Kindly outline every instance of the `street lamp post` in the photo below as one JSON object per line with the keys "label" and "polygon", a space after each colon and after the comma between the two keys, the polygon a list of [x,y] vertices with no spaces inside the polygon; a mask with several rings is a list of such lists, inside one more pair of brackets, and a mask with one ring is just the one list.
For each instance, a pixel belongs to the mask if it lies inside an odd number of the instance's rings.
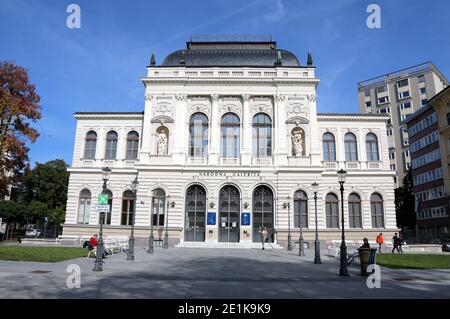
{"label": "street lamp post", "polygon": [[320,244],[318,232],[318,227],[317,208],[317,196],[319,184],[315,182],[311,185],[314,193],[315,211],[315,256],[314,263],[317,264],[321,264],[320,249]]}
{"label": "street lamp post", "polygon": [[[102,271],[103,269],[103,257],[104,251],[103,234],[104,212],[100,212],[99,238],[98,239],[96,253],[96,258],[93,271]],[[103,188],[102,194],[106,194],[107,184],[110,176],[111,170],[109,167],[106,167],[102,169],[102,177],[103,181],[102,190]]]}
{"label": "street lamp post", "polygon": [[290,251],[292,250],[291,232],[290,229],[290,198],[288,195],[287,200],[288,198],[288,202],[283,204],[283,208],[286,209],[287,207],[288,211],[288,239],[287,250]]}
{"label": "street lamp post", "polygon": [[342,169],[337,172],[338,176],[338,181],[340,185],[341,199],[341,222],[342,236],[342,240],[340,248],[340,268],[339,275],[342,276],[349,276],[347,265],[347,248],[345,243],[344,216],[344,185],[346,177],[347,172]]}
{"label": "street lamp post", "polygon": [[154,249],[154,238],[153,229],[154,231],[153,222],[153,216],[154,202],[154,198],[152,195],[151,201],[151,205],[150,222],[150,228],[149,245],[148,253],[153,255]]}
{"label": "street lamp post", "polygon": [[169,206],[173,208],[175,206],[175,202],[172,201],[172,202],[169,201],[170,197],[168,194],[167,199],[167,209],[166,216],[167,214],[166,220],[165,235],[164,240],[164,244],[163,248],[166,249],[168,249],[169,245],[168,230],[168,218]]}
{"label": "street lamp post", "polygon": [[136,211],[137,193],[137,188],[139,183],[136,176],[132,184],[131,188],[134,195],[134,205],[132,221],[131,230],[129,241],[129,249],[127,257],[128,262],[129,261],[134,261],[134,246],[135,242],[134,233],[134,228]]}

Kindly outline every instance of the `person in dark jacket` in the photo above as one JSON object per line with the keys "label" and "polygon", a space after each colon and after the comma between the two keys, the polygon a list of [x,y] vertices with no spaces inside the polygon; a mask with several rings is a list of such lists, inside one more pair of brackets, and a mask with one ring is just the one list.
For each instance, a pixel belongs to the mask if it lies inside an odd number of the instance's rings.
{"label": "person in dark jacket", "polygon": [[392,252],[393,254],[396,249],[397,249],[397,250],[400,254],[399,244],[399,240],[398,233],[395,233],[392,239],[393,241],[393,247]]}

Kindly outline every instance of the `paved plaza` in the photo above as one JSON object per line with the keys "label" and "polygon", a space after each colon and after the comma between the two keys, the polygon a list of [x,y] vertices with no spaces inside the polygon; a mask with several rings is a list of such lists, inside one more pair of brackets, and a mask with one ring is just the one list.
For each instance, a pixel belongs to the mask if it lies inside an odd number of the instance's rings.
{"label": "paved plaza", "polygon": [[[381,268],[381,288],[368,289],[365,278],[359,276],[359,264],[355,263],[349,267],[351,277],[338,277],[339,260],[325,256],[323,250],[322,265],[313,264],[313,250],[306,250],[306,257],[298,257],[297,251],[248,249],[156,248],[154,255],[149,255],[143,247],[137,247],[134,262],[127,261],[124,253],[111,256],[105,260],[103,272],[92,272],[94,258],[82,258],[56,263],[47,263],[0,261],[0,298],[172,298],[301,298],[450,298],[450,270],[397,270]],[[70,264],[78,264],[81,270],[81,288],[69,289],[66,284],[69,273],[65,271]]]}

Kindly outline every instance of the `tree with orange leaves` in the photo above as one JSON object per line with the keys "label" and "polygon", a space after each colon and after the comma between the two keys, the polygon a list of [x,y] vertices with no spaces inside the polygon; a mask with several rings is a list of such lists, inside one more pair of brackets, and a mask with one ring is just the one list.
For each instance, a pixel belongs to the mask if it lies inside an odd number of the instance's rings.
{"label": "tree with orange leaves", "polygon": [[41,116],[40,96],[35,92],[35,87],[29,80],[27,69],[10,62],[0,62],[0,199],[9,194],[9,186],[20,178],[29,161],[27,142],[34,143],[39,135],[38,131],[32,126]]}

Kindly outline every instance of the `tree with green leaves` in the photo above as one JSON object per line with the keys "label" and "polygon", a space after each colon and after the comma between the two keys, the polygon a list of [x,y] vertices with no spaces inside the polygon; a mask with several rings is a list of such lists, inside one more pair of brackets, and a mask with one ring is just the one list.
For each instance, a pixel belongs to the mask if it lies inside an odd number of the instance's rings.
{"label": "tree with green leaves", "polygon": [[410,229],[414,229],[416,225],[416,220],[415,203],[413,186],[412,179],[412,173],[410,169],[403,179],[401,187],[395,189],[395,203],[396,211],[397,227],[403,229],[406,227]]}

